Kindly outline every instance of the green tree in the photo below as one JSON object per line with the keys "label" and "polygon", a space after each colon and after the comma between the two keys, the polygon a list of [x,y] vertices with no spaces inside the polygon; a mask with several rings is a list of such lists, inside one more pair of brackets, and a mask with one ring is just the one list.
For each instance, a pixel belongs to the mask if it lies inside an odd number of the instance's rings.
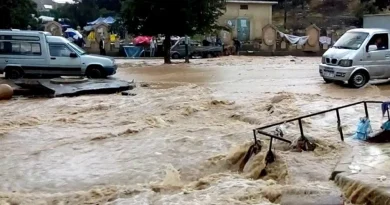
{"label": "green tree", "polygon": [[362,3],[357,5],[356,8],[353,9],[353,14],[358,18],[358,22],[359,26],[362,26],[363,24],[363,16],[367,14],[376,14],[380,12],[383,8],[379,8],[375,2],[376,1],[363,1]]}
{"label": "green tree", "polygon": [[[98,4],[99,9],[104,9],[110,13],[118,13],[121,11],[121,0],[96,0],[97,6]],[[109,14],[111,15],[113,14]]]}
{"label": "green tree", "polygon": [[122,5],[122,10],[121,15],[128,32],[137,35],[149,35],[154,36],[162,33],[165,37],[164,44],[164,50],[165,54],[164,59],[164,63],[171,63],[170,58],[170,51],[171,45],[170,38],[174,35],[180,36],[187,35],[202,34],[210,32],[214,30],[223,28],[217,25],[218,18],[222,15],[225,9],[226,0],[172,0],[168,1],[158,0],[125,0]]}
{"label": "green tree", "polygon": [[71,3],[68,3],[58,8],[54,13],[59,16],[55,16],[55,18],[66,18],[70,19],[71,23],[71,26],[75,27],[79,26],[83,27],[84,26],[89,22],[94,20],[99,17],[99,9],[96,3],[96,0],[75,0],[75,3],[69,4]]}
{"label": "green tree", "polygon": [[11,28],[26,29],[29,24],[32,28],[36,29],[38,25],[38,21],[36,19],[37,13],[36,9],[37,5],[31,0],[2,0],[2,3],[0,3],[0,29],[7,29]]}
{"label": "green tree", "polygon": [[294,9],[298,7],[301,7],[301,10],[304,11],[306,5],[307,5],[312,1],[310,0],[277,0],[278,4],[277,3],[277,8],[282,9],[284,13],[284,27],[286,30],[287,24],[288,11],[289,12],[294,12]]}
{"label": "green tree", "polygon": [[[365,5],[373,6],[377,7],[378,10],[381,11],[387,8],[390,4],[390,0],[360,0],[361,3]],[[371,8],[367,8],[368,11]]]}

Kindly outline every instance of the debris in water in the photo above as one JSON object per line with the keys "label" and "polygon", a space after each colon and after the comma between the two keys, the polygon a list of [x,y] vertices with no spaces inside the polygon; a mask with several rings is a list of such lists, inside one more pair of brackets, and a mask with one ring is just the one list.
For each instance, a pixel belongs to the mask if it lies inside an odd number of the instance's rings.
{"label": "debris in water", "polygon": [[388,178],[385,176],[381,176],[377,178],[378,180],[382,182],[386,180]]}
{"label": "debris in water", "polygon": [[212,100],[211,103],[213,105],[222,105],[220,104],[225,105],[232,105],[236,103],[233,101],[218,100]]}
{"label": "debris in water", "polygon": [[146,83],[140,83],[140,87],[150,87],[150,84]]}
{"label": "debris in water", "polygon": [[182,189],[183,185],[184,185],[181,179],[180,171],[174,168],[173,165],[170,164],[166,166],[165,175],[165,177],[161,183],[153,184],[151,185],[151,189],[155,192],[160,192],[164,190],[173,190]]}
{"label": "debris in water", "polygon": [[357,173],[361,171],[361,168],[357,165],[351,164],[353,165],[349,165],[348,167],[351,171],[351,173]]}
{"label": "debris in water", "polygon": [[315,139],[313,139],[309,137],[305,137],[301,136],[296,141],[292,143],[293,145],[293,151],[297,152],[308,151],[314,151],[317,146],[314,140]]}
{"label": "debris in water", "polygon": [[121,94],[125,96],[136,96],[137,94],[136,93],[132,93],[128,91],[123,91]]}

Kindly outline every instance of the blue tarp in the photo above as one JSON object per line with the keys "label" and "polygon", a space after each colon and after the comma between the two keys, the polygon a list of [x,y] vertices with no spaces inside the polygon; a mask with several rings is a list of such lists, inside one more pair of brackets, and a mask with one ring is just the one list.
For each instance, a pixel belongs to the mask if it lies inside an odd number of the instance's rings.
{"label": "blue tarp", "polygon": [[78,31],[71,28],[67,28],[65,32],[68,37],[70,37],[74,38],[75,34],[76,35],[80,38],[83,38],[82,34]]}
{"label": "blue tarp", "polygon": [[361,118],[357,126],[357,128],[356,132],[354,136],[354,139],[365,140],[367,140],[369,138],[369,134],[373,132],[371,127],[370,120],[366,118]]}
{"label": "blue tarp", "polygon": [[124,51],[126,55],[126,57],[142,57],[140,56],[144,53],[144,49],[143,47],[133,46],[123,46]]}
{"label": "blue tarp", "polygon": [[115,23],[115,19],[112,17],[110,16],[106,18],[103,20],[104,23],[111,24]]}
{"label": "blue tarp", "polygon": [[87,25],[94,25],[103,21],[105,19],[101,17],[99,17],[99,18],[91,22],[88,22]]}
{"label": "blue tarp", "polygon": [[88,22],[87,25],[93,25],[103,22],[110,25],[114,23],[115,23],[116,20],[112,17],[110,16],[106,18],[100,17],[97,19],[91,22]]}

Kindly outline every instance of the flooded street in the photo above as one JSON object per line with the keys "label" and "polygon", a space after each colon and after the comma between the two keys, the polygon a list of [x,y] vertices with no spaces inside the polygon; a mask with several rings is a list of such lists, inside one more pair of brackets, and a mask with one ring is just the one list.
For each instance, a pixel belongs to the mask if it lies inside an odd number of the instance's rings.
{"label": "flooded street", "polygon": [[[283,195],[339,195],[340,191],[329,178],[332,171],[342,154],[350,149],[348,143],[341,142],[337,127],[336,113],[332,112],[303,120],[305,135],[315,138],[319,146],[314,152],[293,152],[280,142],[275,142],[277,161],[267,168],[267,175],[259,180],[257,172],[262,165],[258,156],[246,166],[243,173],[238,172],[237,161],[248,150],[248,143],[252,142],[252,129],[302,115],[363,100],[388,100],[390,95],[390,84],[369,85],[361,89],[352,89],[332,84],[325,84],[318,73],[319,58],[291,57],[229,57],[192,60],[191,64],[176,63],[172,65],[162,65],[162,60],[117,60],[120,69],[114,77],[130,81],[134,79],[139,86],[131,92],[137,96],[124,96],[120,94],[84,96],[70,98],[30,99],[17,97],[9,101],[1,101],[0,120],[0,204],[121,204],[151,204],[155,205],[170,204],[280,204]],[[364,116],[363,104],[340,110],[344,136],[352,136],[359,118]],[[368,105],[373,129],[378,130],[383,120],[380,105]],[[286,138],[293,140],[299,137],[298,123],[286,123]],[[261,136],[261,140],[268,144],[268,138]]]}

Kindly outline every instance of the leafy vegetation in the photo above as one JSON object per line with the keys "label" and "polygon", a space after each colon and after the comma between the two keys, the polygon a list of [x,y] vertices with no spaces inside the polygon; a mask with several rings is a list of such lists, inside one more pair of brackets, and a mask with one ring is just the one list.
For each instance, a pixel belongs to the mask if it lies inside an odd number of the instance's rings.
{"label": "leafy vegetation", "polygon": [[114,17],[118,15],[121,9],[121,4],[120,0],[73,0],[75,3],[67,3],[55,10],[50,11],[52,16],[56,18],[56,19],[61,18],[65,18],[70,20],[71,26],[75,27],[79,26],[84,27],[87,23],[96,19],[99,17],[105,17],[112,16]]}
{"label": "leafy vegetation", "polygon": [[186,35],[203,34],[221,28],[217,24],[217,20],[223,13],[225,9],[225,0],[172,0],[168,1],[156,0],[125,0],[122,5],[122,17],[129,33],[154,36],[160,34],[164,34],[165,38],[164,45],[165,57],[164,59],[165,63],[170,63],[170,37],[174,35],[181,36]]}
{"label": "leafy vegetation", "polygon": [[32,16],[37,16],[36,5],[32,0],[2,0],[0,4],[0,19],[2,19],[0,22],[0,29],[20,28],[25,29],[30,25],[35,30],[38,26],[39,21]]}

